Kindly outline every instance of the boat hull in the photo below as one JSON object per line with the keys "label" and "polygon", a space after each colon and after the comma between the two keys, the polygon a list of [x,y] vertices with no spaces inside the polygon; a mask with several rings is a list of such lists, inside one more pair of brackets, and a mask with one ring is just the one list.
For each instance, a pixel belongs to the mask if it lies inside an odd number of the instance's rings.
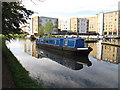
{"label": "boat hull", "polygon": [[53,45],[43,44],[37,44],[38,49],[39,48],[42,48],[51,50],[55,50],[57,52],[61,51],[66,54],[70,54],[75,55],[73,54],[78,55],[88,55],[93,49],[90,47],[89,46],[87,50],[81,49],[83,50],[79,50],[76,48],[65,47]]}

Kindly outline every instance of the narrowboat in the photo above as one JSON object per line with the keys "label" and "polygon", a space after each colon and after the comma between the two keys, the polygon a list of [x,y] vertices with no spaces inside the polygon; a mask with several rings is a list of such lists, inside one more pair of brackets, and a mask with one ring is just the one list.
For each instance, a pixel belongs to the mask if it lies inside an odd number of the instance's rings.
{"label": "narrowboat", "polygon": [[38,47],[40,47],[52,49],[59,50],[57,51],[61,50],[65,53],[70,54],[75,54],[84,55],[82,54],[87,55],[92,51],[92,48],[90,47],[85,47],[84,44],[84,40],[80,38],[59,38],[45,37],[41,37],[37,39],[36,43]]}

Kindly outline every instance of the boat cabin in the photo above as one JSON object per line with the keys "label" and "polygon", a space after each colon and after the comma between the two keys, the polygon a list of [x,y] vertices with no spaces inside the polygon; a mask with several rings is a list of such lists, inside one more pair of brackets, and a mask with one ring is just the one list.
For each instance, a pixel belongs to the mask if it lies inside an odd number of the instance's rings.
{"label": "boat cabin", "polygon": [[76,48],[83,48],[84,46],[84,40],[80,38],[56,38],[44,37],[40,37],[37,41],[38,44],[45,44],[52,45],[65,47]]}

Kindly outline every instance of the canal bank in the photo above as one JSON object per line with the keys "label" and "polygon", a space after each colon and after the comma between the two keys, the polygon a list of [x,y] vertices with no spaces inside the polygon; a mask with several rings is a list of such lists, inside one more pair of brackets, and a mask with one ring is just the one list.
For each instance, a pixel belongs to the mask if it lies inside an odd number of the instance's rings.
{"label": "canal bank", "polygon": [[24,69],[17,59],[7,47],[5,43],[5,40],[2,40],[2,56],[4,61],[3,62],[3,76],[2,74],[3,78],[2,76],[3,81],[2,79],[3,83],[3,88],[43,88],[43,85],[38,84],[37,82],[30,77],[29,76],[29,72]]}
{"label": "canal bank", "polygon": [[2,60],[2,88],[15,88],[15,85],[14,84],[12,75],[8,65],[5,59],[3,57]]}

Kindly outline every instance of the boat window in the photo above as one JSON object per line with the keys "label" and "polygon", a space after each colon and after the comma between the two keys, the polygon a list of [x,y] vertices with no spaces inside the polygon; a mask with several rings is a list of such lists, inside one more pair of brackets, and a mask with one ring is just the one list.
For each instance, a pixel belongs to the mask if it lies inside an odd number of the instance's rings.
{"label": "boat window", "polygon": [[43,42],[43,39],[41,39],[40,42]]}
{"label": "boat window", "polygon": [[64,45],[67,45],[68,43],[68,41],[66,39],[64,42]]}
{"label": "boat window", "polygon": [[55,45],[56,44],[56,40],[54,40]]}
{"label": "boat window", "polygon": [[50,43],[54,41],[52,40],[49,41]]}
{"label": "boat window", "polygon": [[46,43],[48,43],[48,40],[46,40]]}

